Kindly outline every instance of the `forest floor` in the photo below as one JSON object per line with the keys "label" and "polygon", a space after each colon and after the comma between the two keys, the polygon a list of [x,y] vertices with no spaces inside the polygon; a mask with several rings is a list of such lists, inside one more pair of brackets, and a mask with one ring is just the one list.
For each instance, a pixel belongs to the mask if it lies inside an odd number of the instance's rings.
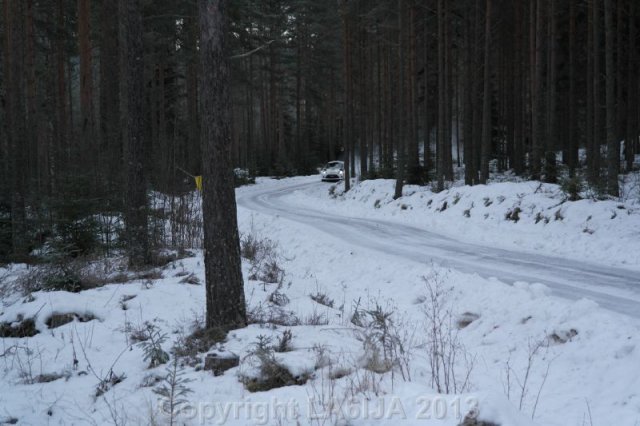
{"label": "forest floor", "polygon": [[[120,258],[98,261],[91,268],[106,275],[107,285],[77,293],[59,291],[19,293],[34,268],[14,264],[0,270],[2,304],[0,318],[6,328],[33,317],[36,336],[1,339],[0,422],[17,420],[19,424],[169,424],[171,417],[162,407],[163,398],[153,391],[169,385],[166,372],[176,358],[171,347],[182,348],[178,371],[184,382],[174,381],[174,390],[187,391],[178,424],[353,425],[382,424],[458,425],[475,406],[481,419],[505,426],[639,425],[640,421],[640,319],[632,314],[640,299],[632,283],[640,264],[640,205],[632,201],[566,201],[558,186],[527,182],[453,188],[438,195],[419,187],[406,187],[403,199],[392,200],[392,181],[363,182],[346,195],[313,177],[279,180],[261,179],[256,185],[238,189],[239,223],[243,241],[245,289],[252,325],[235,331],[208,353],[239,355],[241,364],[219,376],[201,370],[204,355],[188,352],[188,336],[203,323],[205,290],[202,254],[198,251],[144,275],[123,271]],[[144,346],[171,352],[169,364],[149,368]],[[290,384],[261,392],[248,391],[276,384]],[[507,269],[501,257],[516,265]]]}

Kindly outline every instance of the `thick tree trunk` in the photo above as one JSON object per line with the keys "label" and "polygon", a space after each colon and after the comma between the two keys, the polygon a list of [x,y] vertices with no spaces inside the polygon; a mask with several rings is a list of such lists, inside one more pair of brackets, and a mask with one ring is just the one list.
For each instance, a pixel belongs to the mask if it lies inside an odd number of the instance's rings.
{"label": "thick tree trunk", "polygon": [[128,254],[130,266],[139,266],[149,263],[150,257],[147,210],[147,188],[144,167],[145,154],[144,149],[144,76],[142,14],[142,5],[141,0],[120,0],[121,38],[123,52],[122,59],[122,67],[121,92],[123,96],[121,106],[124,155],[126,171],[125,188],[125,218]]}
{"label": "thick tree trunk", "polygon": [[231,83],[227,45],[226,16],[226,0],[199,0],[200,10],[200,35],[201,79],[200,91],[201,109],[201,140],[203,156],[203,206],[206,300],[207,312],[205,325],[209,328],[220,328],[227,330],[246,326],[246,309],[242,274],[232,166],[230,162],[232,109],[230,90]]}

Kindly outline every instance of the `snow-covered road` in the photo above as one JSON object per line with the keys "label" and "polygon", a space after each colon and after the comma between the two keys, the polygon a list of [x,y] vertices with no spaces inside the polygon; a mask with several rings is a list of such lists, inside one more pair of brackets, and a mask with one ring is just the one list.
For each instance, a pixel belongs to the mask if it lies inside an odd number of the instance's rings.
{"label": "snow-covered road", "polygon": [[238,204],[242,207],[264,214],[279,216],[320,230],[344,241],[347,246],[363,247],[385,253],[392,263],[395,256],[425,264],[431,262],[466,273],[475,273],[486,278],[493,277],[510,284],[518,282],[541,283],[547,285],[555,295],[574,300],[584,298],[590,299],[609,310],[640,318],[640,274],[636,271],[614,267],[610,267],[551,256],[514,251],[468,243],[421,228],[378,219],[351,217],[337,214],[329,215],[306,206],[282,199],[293,191],[315,185],[327,185],[306,179],[279,182],[275,185],[260,185],[238,192]]}

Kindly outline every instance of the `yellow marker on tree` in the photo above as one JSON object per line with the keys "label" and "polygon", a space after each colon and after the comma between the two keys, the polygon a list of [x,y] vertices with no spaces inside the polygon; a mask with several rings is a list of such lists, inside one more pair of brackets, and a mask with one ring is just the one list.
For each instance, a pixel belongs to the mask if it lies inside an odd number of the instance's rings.
{"label": "yellow marker on tree", "polygon": [[193,176],[195,181],[196,187],[198,191],[202,191],[202,176]]}

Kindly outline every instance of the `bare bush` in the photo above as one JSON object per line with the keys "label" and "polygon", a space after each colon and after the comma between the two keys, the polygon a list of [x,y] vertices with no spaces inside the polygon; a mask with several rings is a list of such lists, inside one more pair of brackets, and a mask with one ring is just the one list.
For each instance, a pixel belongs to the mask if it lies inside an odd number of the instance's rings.
{"label": "bare bush", "polygon": [[284,270],[280,265],[282,260],[278,250],[277,243],[270,239],[265,237],[261,237],[252,226],[250,233],[242,235],[240,241],[242,257],[249,261],[250,265],[249,276],[249,280],[262,281],[266,283],[282,283],[284,280]]}
{"label": "bare bush", "polygon": [[317,292],[317,293],[310,295],[310,298],[317,303],[328,307],[333,308],[334,306],[334,300],[329,297],[325,293]]}
{"label": "bare bush", "polygon": [[309,419],[312,425],[322,426],[327,425],[337,425],[342,419],[342,409],[348,402],[347,393],[343,392],[339,393],[337,383],[338,376],[344,377],[350,373],[342,375],[336,374],[335,366],[327,354],[326,346],[314,346],[313,349],[316,355],[316,369],[325,369],[325,371],[319,371],[309,383],[307,390],[309,409]]}
{"label": "bare bush", "polygon": [[275,352],[289,352],[293,350],[291,343],[293,339],[293,332],[289,329],[284,331],[277,339],[277,343],[274,347]]}
{"label": "bare bush", "polygon": [[201,210],[201,193],[197,191],[189,191],[176,196],[168,194],[155,193],[149,210],[154,211],[155,226],[152,226],[154,245],[161,247],[169,247],[177,249],[201,248],[203,239],[203,226]]}
{"label": "bare bush", "polygon": [[260,303],[257,305],[252,307],[247,311],[248,323],[251,324],[258,324],[264,326],[286,326],[288,327],[301,325],[303,322],[293,311],[285,310],[281,306],[270,304],[264,304]]}
{"label": "bare bush", "polygon": [[[550,342],[550,338],[548,337],[540,340],[528,342],[527,350],[526,364],[523,371],[519,373],[515,371],[511,364],[511,357],[508,358],[505,367],[505,393],[508,399],[512,399],[512,392],[512,388],[517,387],[517,391],[513,397],[517,397],[519,409],[522,410],[527,402],[531,389],[530,381],[538,362],[546,359],[546,353],[549,347]],[[553,360],[547,360],[545,369],[542,374],[542,378],[532,403],[532,407],[531,418],[534,418],[543,388],[546,383]]]}
{"label": "bare bush", "polygon": [[442,278],[435,272],[424,278],[427,292],[424,309],[426,324],[426,339],[424,346],[431,371],[431,386],[439,393],[462,393],[468,391],[470,386],[470,376],[473,369],[475,358],[471,356],[459,339],[459,330],[456,319],[449,305],[451,290],[444,287]]}
{"label": "bare bush", "polygon": [[257,377],[253,376],[242,375],[240,378],[248,391],[253,392],[265,391],[276,388],[293,385],[301,385],[307,382],[310,377],[310,373],[306,373],[295,377],[286,367],[276,359],[274,348],[272,344],[271,338],[260,335],[253,347],[243,361],[257,369],[259,373]]}
{"label": "bare bush", "polygon": [[285,294],[279,291],[279,289],[277,289],[271,293],[268,299],[269,302],[277,306],[282,307],[287,305],[290,301],[289,297]]}
{"label": "bare bush", "polygon": [[392,379],[397,371],[404,381],[411,381],[411,373],[410,366],[413,355],[414,333],[409,325],[399,318],[395,308],[390,305],[385,308],[376,302],[372,309],[362,311],[359,315],[362,329],[357,330],[358,339],[362,341],[364,353],[366,354],[365,369],[381,374],[391,371]]}

